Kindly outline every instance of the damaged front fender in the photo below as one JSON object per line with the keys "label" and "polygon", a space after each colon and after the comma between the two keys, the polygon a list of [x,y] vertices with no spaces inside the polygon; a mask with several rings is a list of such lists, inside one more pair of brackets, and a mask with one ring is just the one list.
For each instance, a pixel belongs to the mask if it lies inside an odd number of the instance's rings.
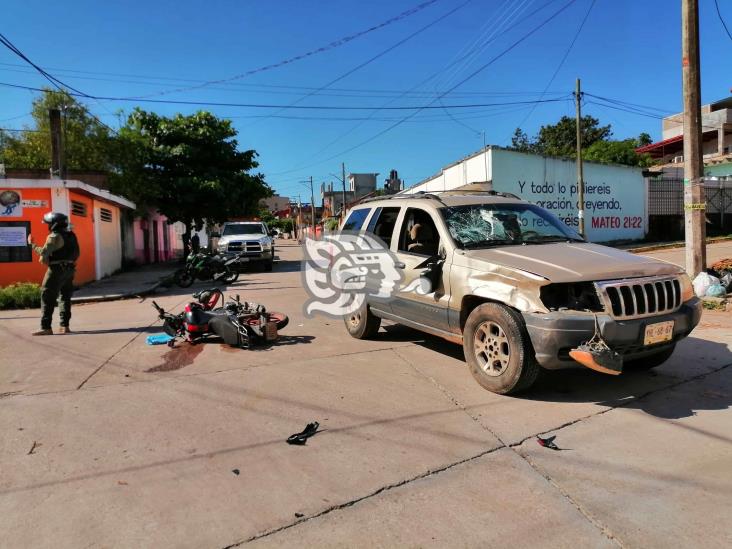
{"label": "damaged front fender", "polygon": [[465,269],[466,276],[459,276],[451,277],[454,285],[451,289],[453,296],[461,301],[464,297],[474,296],[502,303],[512,307],[521,312],[529,312],[544,313],[548,312],[540,297],[540,288],[550,282],[546,278],[529,272],[498,265],[493,265],[482,262],[475,262],[463,256],[467,260],[463,266],[456,265],[458,271]]}

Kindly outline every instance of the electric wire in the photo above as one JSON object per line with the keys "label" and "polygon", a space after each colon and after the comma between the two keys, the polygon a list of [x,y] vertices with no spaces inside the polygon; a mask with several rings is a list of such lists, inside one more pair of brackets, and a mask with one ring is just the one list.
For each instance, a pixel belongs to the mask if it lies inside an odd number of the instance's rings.
{"label": "electric wire", "polygon": [[[421,81],[417,84],[404,92],[403,94],[409,93],[421,87],[451,68],[453,64],[458,63],[470,56],[476,47],[483,49],[497,38],[494,34],[480,46],[475,40],[470,48],[463,47],[460,51],[466,53],[461,57],[454,56],[448,64]],[[308,155],[309,160],[318,156],[360,127],[364,121],[362,121],[341,134],[314,153]],[[394,100],[387,102],[380,107],[375,108],[369,116],[369,119],[375,116],[378,111],[382,110]],[[300,165],[280,173],[290,173],[314,164],[308,164],[306,165]],[[550,0],[534,12],[538,13],[558,0]],[[441,92],[436,96],[441,97],[455,90],[451,90],[445,92]],[[520,22],[507,28],[504,32],[507,32],[520,24]],[[485,35],[481,30],[481,36]]]}
{"label": "electric wire", "polygon": [[301,54],[296,55],[272,64],[265,65],[228,78],[209,80],[197,85],[169,90],[162,91],[141,97],[149,97],[166,95],[174,93],[184,92],[203,88],[210,85],[223,83],[241,79],[251,75],[275,69],[339,47],[351,41],[404,19],[419,12],[437,2],[439,0],[427,0],[399,14],[378,24],[358,32],[346,36],[333,41],[328,44]]}
{"label": "electric wire", "polygon": [[[289,104],[289,106],[294,106],[315,94],[326,89],[337,82],[351,75],[407,42],[433,26],[441,22],[467,5],[474,0],[465,0],[464,2],[455,7],[411,33],[404,38],[391,45],[363,62],[334,78],[327,83],[316,90],[306,94]],[[275,115],[281,113],[285,108],[280,108],[271,114]],[[264,117],[258,121],[264,120]]]}
{"label": "electric wire", "polygon": [[431,108],[433,103],[476,76],[488,67],[503,57],[514,49],[520,44],[558,16],[577,0],[570,0],[559,9],[546,19],[516,40],[510,45],[457,83],[440,96],[394,123],[366,139],[349,148],[323,160],[295,169],[282,172],[278,172],[274,175],[287,173],[315,165],[321,164],[342,156],[375,140],[394,129],[426,108]]}
{"label": "electric wire", "polygon": [[714,0],[715,2],[716,11],[719,19],[728,37],[732,40],[732,34],[727,26],[721,13],[719,5],[718,0]]}
{"label": "electric wire", "polygon": [[[317,110],[374,110],[373,106],[312,105],[287,105],[219,102],[200,100],[191,101],[187,100],[159,99],[140,99],[132,98],[90,95],[85,97],[92,99],[117,102],[136,102],[160,104],[203,106],[241,107],[248,108],[271,108]],[[458,109],[508,105],[530,104],[534,101],[519,101],[484,103],[456,104],[445,107]],[[410,110],[441,109],[442,107],[433,105],[421,106],[414,106],[400,105],[398,106],[379,107],[384,110]],[[43,88],[0,82],[0,86],[3,86],[34,91],[44,91]],[[545,102],[557,101],[560,99],[546,99]],[[66,92],[73,97],[79,94]]]}
{"label": "electric wire", "polygon": [[[596,0],[592,0],[588,9],[568,47],[540,96],[540,99],[542,99],[554,81],[556,77],[566,61],[576,42],[580,35],[591,12],[595,5]],[[536,108],[535,104],[516,127],[521,128],[531,116],[534,112]]]}

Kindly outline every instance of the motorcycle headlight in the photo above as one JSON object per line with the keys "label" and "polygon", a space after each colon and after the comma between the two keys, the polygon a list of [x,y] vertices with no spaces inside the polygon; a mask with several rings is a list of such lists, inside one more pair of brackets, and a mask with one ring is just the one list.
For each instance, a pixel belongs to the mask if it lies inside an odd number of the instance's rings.
{"label": "motorcycle headlight", "polygon": [[688,274],[684,273],[679,276],[679,281],[681,288],[681,299],[682,303],[687,301],[693,298],[695,294],[692,282]]}

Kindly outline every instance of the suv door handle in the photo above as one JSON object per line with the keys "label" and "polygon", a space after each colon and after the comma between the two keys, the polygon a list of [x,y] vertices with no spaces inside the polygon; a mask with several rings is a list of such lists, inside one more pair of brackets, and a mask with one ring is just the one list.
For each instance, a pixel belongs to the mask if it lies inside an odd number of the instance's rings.
{"label": "suv door handle", "polygon": [[405,263],[401,262],[395,262],[394,264],[395,268],[401,269],[405,269],[406,267]]}

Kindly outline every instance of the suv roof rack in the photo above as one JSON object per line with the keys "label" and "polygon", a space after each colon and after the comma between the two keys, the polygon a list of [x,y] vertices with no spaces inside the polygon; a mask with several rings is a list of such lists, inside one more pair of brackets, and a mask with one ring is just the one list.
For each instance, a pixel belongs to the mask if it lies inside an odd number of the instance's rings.
{"label": "suv roof rack", "polygon": [[457,189],[449,191],[443,191],[442,195],[443,194],[454,196],[465,196],[486,194],[490,196],[496,196],[506,198],[510,198],[515,199],[522,200],[520,197],[512,193],[492,190],[476,190],[464,191]]}
{"label": "suv roof rack", "polygon": [[379,200],[399,199],[412,198],[416,198],[433,199],[442,202],[438,195],[433,194],[425,191],[419,191],[412,194],[406,194],[400,193],[370,197],[362,200],[357,203],[361,204]]}

